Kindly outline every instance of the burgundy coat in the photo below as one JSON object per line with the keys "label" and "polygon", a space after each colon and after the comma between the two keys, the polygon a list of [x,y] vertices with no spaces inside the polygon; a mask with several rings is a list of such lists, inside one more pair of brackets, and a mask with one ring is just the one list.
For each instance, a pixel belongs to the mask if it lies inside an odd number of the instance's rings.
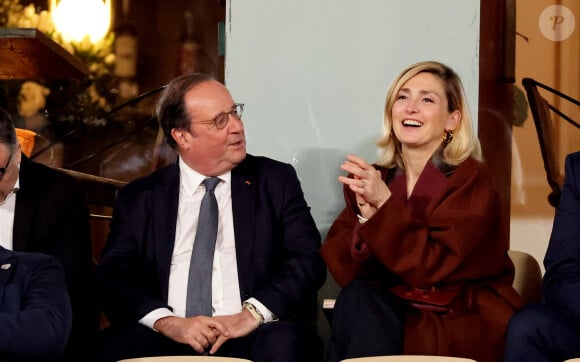
{"label": "burgundy coat", "polygon": [[[509,231],[502,220],[498,195],[492,188],[485,165],[473,159],[468,159],[447,175],[429,162],[418,180],[411,196],[407,199],[405,173],[399,174],[388,184],[393,196],[365,223],[360,225],[357,218],[358,211],[354,193],[344,186],[346,206],[331,226],[321,251],[330,272],[341,287],[358,278],[382,279],[386,283],[392,283],[390,276],[394,275],[398,282],[417,288],[423,288],[467,285],[471,298],[470,308],[451,317],[410,308],[406,314],[405,335],[405,353],[458,356],[472,358],[480,362],[502,360],[505,330],[512,313],[521,306],[521,299],[512,287],[514,267],[507,253],[509,246]],[[385,177],[388,170],[378,167]]]}

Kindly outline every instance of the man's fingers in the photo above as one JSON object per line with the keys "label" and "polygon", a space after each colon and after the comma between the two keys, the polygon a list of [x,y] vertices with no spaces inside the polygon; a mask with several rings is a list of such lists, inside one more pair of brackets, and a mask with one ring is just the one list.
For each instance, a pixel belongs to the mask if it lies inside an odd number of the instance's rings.
{"label": "man's fingers", "polygon": [[219,332],[215,329],[210,326],[208,327],[210,328],[205,328],[201,330],[201,333],[204,338],[211,344],[215,343],[216,340],[219,334]]}
{"label": "man's fingers", "polygon": [[218,333],[227,337],[229,336],[229,332],[227,328],[221,323],[215,320],[215,319],[210,323],[209,322],[208,326],[220,332]]}
{"label": "man's fingers", "polygon": [[223,344],[228,338],[223,335],[219,335],[215,343],[213,344],[211,349],[209,353],[212,354],[216,353]]}
{"label": "man's fingers", "polygon": [[193,339],[190,343],[190,345],[197,353],[202,354],[204,353],[205,349],[206,348],[195,339]]}

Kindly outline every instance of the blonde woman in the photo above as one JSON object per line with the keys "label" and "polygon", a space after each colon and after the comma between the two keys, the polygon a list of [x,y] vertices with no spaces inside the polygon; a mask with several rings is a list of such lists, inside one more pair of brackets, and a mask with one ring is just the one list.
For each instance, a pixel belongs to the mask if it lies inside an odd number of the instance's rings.
{"label": "blonde woman", "polygon": [[338,177],[343,186],[346,206],[334,222],[322,247],[322,254],[332,276],[343,287],[337,299],[334,310],[330,361],[354,357],[395,354],[422,354],[455,356],[473,358],[480,362],[502,360],[505,329],[511,315],[521,304],[518,294],[512,287],[514,268],[507,254],[509,234],[502,220],[498,196],[492,187],[473,126],[461,80],[451,68],[438,62],[427,61],[412,65],[399,74],[387,93],[384,115],[383,133],[377,144],[380,150],[379,160],[374,165],[354,155],[349,155],[340,168],[349,175]]}

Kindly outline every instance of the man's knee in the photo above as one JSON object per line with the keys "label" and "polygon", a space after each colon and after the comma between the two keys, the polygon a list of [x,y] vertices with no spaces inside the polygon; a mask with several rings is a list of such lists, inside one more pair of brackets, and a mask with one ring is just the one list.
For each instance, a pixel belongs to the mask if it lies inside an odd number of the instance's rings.
{"label": "man's knee", "polygon": [[550,328],[556,323],[558,316],[550,307],[542,304],[535,304],[526,306],[515,313],[510,320],[508,326],[508,337],[511,341],[537,338],[544,333],[549,333]]}
{"label": "man's knee", "polygon": [[313,325],[289,322],[276,322],[274,323],[269,323],[261,327],[256,339],[254,343],[252,355],[256,361],[260,360],[268,361],[273,359],[279,361],[320,361],[322,356],[323,346],[322,342]]}

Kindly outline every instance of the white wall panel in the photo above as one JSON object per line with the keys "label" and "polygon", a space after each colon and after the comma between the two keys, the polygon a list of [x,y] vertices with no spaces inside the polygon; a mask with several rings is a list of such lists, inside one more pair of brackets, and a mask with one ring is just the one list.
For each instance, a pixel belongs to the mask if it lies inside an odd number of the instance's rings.
{"label": "white wall panel", "polygon": [[374,162],[376,151],[373,143],[379,135],[386,90],[397,73],[412,63],[429,59],[442,61],[454,68],[462,78],[475,120],[477,116],[479,65],[479,0],[230,0],[227,5],[226,26],[226,68],[225,80],[236,101],[246,104],[244,118],[249,153],[269,156],[293,164],[297,170],[317,224],[324,235],[343,206],[342,191],[336,177],[341,173],[339,167],[346,154],[352,152]]}

